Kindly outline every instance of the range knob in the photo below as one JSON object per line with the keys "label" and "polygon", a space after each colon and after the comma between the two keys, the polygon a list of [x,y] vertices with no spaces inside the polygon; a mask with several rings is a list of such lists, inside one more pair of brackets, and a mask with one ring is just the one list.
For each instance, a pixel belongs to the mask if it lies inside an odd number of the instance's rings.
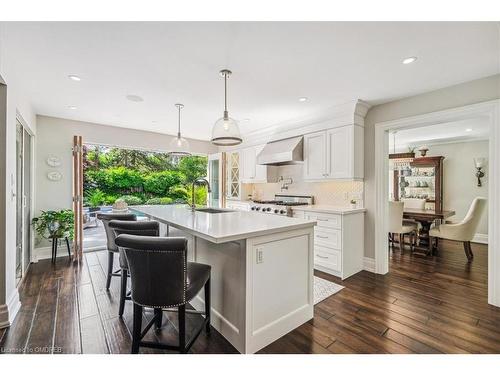
{"label": "range knob", "polygon": [[256,208],[257,207],[253,206],[252,205],[251,210],[255,211],[253,210],[256,210]]}
{"label": "range knob", "polygon": [[279,213],[279,210],[278,209],[274,209],[274,213],[277,214]]}
{"label": "range knob", "polygon": [[260,207],[256,207],[256,211],[260,211]]}
{"label": "range knob", "polygon": [[268,206],[266,209],[267,212],[270,212],[271,210],[270,206],[269,208]]}
{"label": "range knob", "polygon": [[282,214],[286,214],[286,211],[282,209],[282,211],[281,209],[279,213]]}

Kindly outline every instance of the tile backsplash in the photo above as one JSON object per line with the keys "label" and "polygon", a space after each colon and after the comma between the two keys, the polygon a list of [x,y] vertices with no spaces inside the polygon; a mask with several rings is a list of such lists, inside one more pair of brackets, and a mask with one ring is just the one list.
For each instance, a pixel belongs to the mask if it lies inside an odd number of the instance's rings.
{"label": "tile backsplash", "polygon": [[358,207],[363,207],[364,193],[364,183],[361,181],[342,181],[342,180],[322,182],[315,182],[303,181],[302,172],[302,165],[291,165],[289,166],[282,166],[278,167],[278,176],[283,176],[284,179],[291,178],[294,182],[289,185],[288,190],[281,191],[281,183],[252,184],[252,194],[255,199],[273,199],[275,194],[280,193],[294,195],[310,195],[314,196],[315,204],[319,204],[339,206],[348,206],[351,199],[356,199]]}

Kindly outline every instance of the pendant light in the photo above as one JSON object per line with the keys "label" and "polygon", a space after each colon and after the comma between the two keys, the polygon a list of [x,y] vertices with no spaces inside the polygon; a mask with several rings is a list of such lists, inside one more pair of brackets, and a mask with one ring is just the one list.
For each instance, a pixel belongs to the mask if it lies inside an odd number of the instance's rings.
{"label": "pendant light", "polygon": [[217,120],[213,127],[212,134],[211,142],[216,145],[221,146],[231,146],[241,144],[242,140],[237,122],[237,121],[233,119],[228,116],[227,105],[227,78],[233,73],[229,70],[225,69],[220,71],[220,75],[224,78],[224,112],[223,117]]}
{"label": "pendant light", "polygon": [[189,151],[189,144],[187,140],[181,136],[181,129],[180,131],[181,123],[181,109],[185,106],[182,104],[174,104],[178,109],[178,130],[177,137],[171,140],[168,154],[172,156],[188,156],[192,154]]}

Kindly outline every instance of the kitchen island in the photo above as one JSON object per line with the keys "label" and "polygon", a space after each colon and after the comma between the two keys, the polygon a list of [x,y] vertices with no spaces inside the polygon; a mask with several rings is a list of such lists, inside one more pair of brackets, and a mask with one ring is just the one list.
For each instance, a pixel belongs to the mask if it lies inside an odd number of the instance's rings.
{"label": "kitchen island", "polygon": [[[315,221],[250,212],[223,210],[214,213],[199,211],[192,212],[187,205],[168,205],[164,206],[136,206],[131,208],[162,224],[164,235],[173,236],[182,236],[188,238],[188,260],[212,265],[211,282],[212,326],[219,332],[241,353],[254,353],[309,320],[313,317],[313,267],[314,229]],[[202,293],[190,302],[197,309],[204,309],[204,302]]]}

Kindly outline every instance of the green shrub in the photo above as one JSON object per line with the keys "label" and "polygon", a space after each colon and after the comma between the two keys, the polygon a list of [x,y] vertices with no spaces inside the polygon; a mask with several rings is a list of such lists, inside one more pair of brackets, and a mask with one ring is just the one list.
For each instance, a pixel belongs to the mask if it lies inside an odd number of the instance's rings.
{"label": "green shrub", "polygon": [[145,203],[147,205],[167,205],[172,203],[172,199],[168,197],[158,198],[157,196],[156,198],[152,198],[148,199]]}
{"label": "green shrub", "polygon": [[99,189],[93,189],[86,192],[84,199],[85,197],[85,204],[93,208],[98,207],[104,203],[105,201],[105,194]]}
{"label": "green shrub", "polygon": [[168,195],[171,188],[181,183],[183,177],[180,173],[176,171],[168,170],[169,171],[155,172],[151,173],[144,176],[143,184],[145,192],[150,194],[163,196]]}
{"label": "green shrub", "polygon": [[143,183],[143,177],[140,172],[124,167],[117,167],[105,170],[105,188],[110,192],[117,192],[130,191],[134,189],[142,189]]}
{"label": "green shrub", "polygon": [[[195,197],[195,204],[198,205],[206,205],[207,203],[207,190],[205,186],[196,186],[194,191]],[[187,201],[190,205],[192,201],[191,194],[191,189],[188,190],[188,191]]]}
{"label": "green shrub", "polygon": [[104,204],[107,205],[113,205],[118,198],[118,196],[116,195],[106,195],[104,198]]}
{"label": "green shrub", "polygon": [[176,186],[171,189],[168,195],[171,198],[175,201],[183,201],[181,202],[187,201],[188,195],[189,197],[188,190],[184,187],[180,186]]}
{"label": "green shrub", "polygon": [[126,202],[129,205],[138,205],[142,204],[143,200],[139,197],[138,197],[131,195],[124,195],[119,198]]}

